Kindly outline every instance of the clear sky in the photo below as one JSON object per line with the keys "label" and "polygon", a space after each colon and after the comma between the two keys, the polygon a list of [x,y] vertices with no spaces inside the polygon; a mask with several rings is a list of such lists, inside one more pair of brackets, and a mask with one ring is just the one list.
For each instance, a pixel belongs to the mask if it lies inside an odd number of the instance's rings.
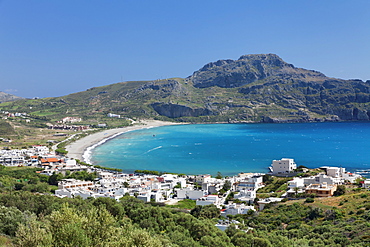
{"label": "clear sky", "polygon": [[341,0],[312,0],[308,1],[284,0],[227,0],[222,1],[214,0],[81,0],[0,0],[0,91],[24,97],[49,97],[60,96],[122,81],[163,79],[173,77],[187,77],[207,63],[221,59],[237,59],[243,54],[273,53],[278,55],[287,62],[299,67],[317,70],[331,77],[350,79],[370,80],[370,0],[345,1]]}

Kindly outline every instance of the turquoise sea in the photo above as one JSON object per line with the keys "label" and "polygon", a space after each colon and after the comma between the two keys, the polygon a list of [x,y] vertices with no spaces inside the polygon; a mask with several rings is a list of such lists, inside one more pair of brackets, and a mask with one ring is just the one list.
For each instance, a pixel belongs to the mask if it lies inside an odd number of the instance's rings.
{"label": "turquoise sea", "polygon": [[202,124],[166,126],[129,132],[112,139],[97,147],[93,150],[91,160],[93,164],[110,167],[121,168],[125,172],[132,172],[137,169],[190,174],[215,174],[219,171],[224,175],[234,175],[240,172],[267,172],[272,160],[284,158],[294,158],[297,164],[313,168],[324,166],[341,166],[352,172],[359,170],[370,170],[370,122],[337,122],[335,123],[303,123],[281,124]]}

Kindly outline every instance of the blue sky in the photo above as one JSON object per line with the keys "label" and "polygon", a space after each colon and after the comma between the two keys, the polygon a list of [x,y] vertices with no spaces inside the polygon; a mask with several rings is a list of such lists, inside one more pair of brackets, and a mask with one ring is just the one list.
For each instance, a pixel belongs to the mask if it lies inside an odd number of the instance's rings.
{"label": "blue sky", "polygon": [[24,97],[51,97],[64,95],[85,90],[92,87],[101,86],[123,81],[160,79],[174,77],[187,77],[207,63],[221,59],[237,59],[243,54],[272,53],[279,55],[282,59],[299,67],[317,70],[331,77],[347,79],[354,78],[370,81],[370,0],[344,1],[340,0],[332,1],[313,0],[309,1],[279,0],[262,1],[231,0],[227,1],[209,0],[189,0],[185,1],[167,0],[65,0],[61,1],[39,0],[0,0],[0,90],[9,93]]}

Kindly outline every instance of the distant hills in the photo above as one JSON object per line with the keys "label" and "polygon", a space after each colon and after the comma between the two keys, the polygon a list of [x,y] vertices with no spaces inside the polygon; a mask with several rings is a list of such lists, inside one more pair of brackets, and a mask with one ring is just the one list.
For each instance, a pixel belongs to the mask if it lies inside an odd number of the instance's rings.
{"label": "distant hills", "polygon": [[6,102],[13,101],[21,99],[22,99],[24,98],[20,97],[10,94],[3,92],[0,91],[0,103]]}
{"label": "distant hills", "polygon": [[258,54],[256,55],[245,55],[236,60],[221,60],[207,64],[187,78],[174,78],[162,80],[122,82],[101,87],[92,88],[85,91],[61,97],[18,101],[9,103],[4,107],[10,110],[15,109],[51,120],[57,119],[63,116],[77,115],[85,119],[104,118],[108,112],[131,118],[154,118],[158,119],[191,122],[298,122],[321,121],[360,120],[370,120],[370,81],[352,80],[345,80],[327,77],[320,72],[298,68],[285,62],[275,54]]}

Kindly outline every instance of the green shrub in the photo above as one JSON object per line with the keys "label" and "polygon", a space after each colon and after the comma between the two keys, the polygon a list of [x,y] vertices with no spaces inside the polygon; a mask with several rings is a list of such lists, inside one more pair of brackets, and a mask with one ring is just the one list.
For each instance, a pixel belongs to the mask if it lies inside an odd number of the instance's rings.
{"label": "green shrub", "polygon": [[308,203],[313,203],[314,202],[314,198],[309,197],[307,198],[306,198],[305,202]]}

